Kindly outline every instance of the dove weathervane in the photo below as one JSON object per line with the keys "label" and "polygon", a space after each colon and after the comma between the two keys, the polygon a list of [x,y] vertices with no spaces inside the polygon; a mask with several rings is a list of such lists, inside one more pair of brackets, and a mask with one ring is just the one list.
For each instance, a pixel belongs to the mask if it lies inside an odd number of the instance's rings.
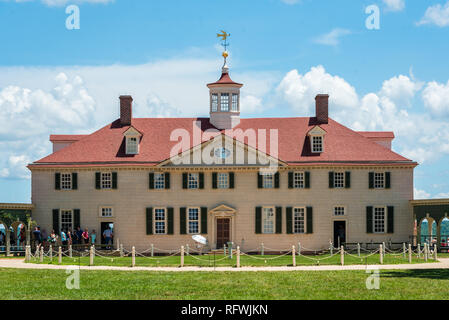
{"label": "dove weathervane", "polygon": [[229,36],[230,38],[230,34],[223,30],[221,30],[221,33],[217,33],[217,37],[220,38],[221,38],[222,43],[221,44],[224,48],[223,56],[225,60],[225,64],[226,63],[226,59],[228,56],[227,47],[229,46],[229,42],[227,40]]}

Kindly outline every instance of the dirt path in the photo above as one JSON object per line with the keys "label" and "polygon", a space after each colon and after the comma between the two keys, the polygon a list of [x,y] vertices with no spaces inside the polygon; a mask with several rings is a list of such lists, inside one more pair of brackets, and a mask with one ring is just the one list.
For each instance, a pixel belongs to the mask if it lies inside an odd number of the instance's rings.
{"label": "dirt path", "polygon": [[[56,269],[79,268],[83,270],[106,270],[129,271],[167,271],[176,272],[197,271],[201,271],[205,272],[210,271],[231,271],[235,272],[246,271],[328,271],[351,270],[366,270],[367,266],[365,265],[354,265],[342,266],[334,265],[322,266],[272,267],[243,267],[239,268],[227,267],[195,267],[193,266],[180,268],[178,267],[127,267],[101,266],[82,266],[80,267],[76,265],[71,266],[67,265],[55,265],[43,264],[25,263],[23,259],[0,259],[0,268],[36,269]],[[399,270],[422,269],[449,269],[449,258],[442,258],[437,262],[433,263],[411,264],[377,265],[372,265],[368,266],[370,269],[374,268],[394,270],[395,269]]]}

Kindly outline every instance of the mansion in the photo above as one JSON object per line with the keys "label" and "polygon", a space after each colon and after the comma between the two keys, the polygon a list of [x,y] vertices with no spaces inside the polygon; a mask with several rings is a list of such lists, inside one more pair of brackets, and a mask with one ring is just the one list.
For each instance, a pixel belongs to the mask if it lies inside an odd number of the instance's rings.
{"label": "mansion", "polygon": [[259,247],[261,243],[274,250],[284,250],[299,242],[304,248],[319,249],[329,248],[329,243],[409,242],[413,232],[414,219],[410,202],[413,198],[413,171],[418,164],[392,151],[393,132],[356,132],[329,118],[329,96],[321,93],[315,97],[316,113],[308,117],[274,118],[240,118],[240,90],[243,85],[232,80],[225,63],[219,80],[209,84],[209,118],[132,118],[132,96],[120,96],[120,118],[89,135],[50,135],[54,153],[28,165],[32,175],[33,219],[46,231],[75,230],[78,226],[101,233],[109,226],[113,226],[114,237],[128,249],[134,245],[138,251],[148,249],[151,244],[162,249],[177,249],[182,245],[194,245],[193,234],[206,237],[210,249],[221,248],[230,241],[245,251]]}

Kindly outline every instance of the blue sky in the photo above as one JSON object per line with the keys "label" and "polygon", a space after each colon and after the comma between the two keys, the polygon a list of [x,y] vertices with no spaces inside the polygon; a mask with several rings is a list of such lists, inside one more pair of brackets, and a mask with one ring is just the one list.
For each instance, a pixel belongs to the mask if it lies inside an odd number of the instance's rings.
{"label": "blue sky", "polygon": [[[421,163],[415,172],[416,197],[449,197],[449,64],[447,60],[449,49],[449,1],[374,0],[370,1],[295,0],[223,1],[199,0],[194,1],[92,0],[35,0],[26,1],[0,0],[0,30],[2,42],[0,53],[0,121],[5,124],[0,129],[0,202],[30,202],[30,175],[24,165],[51,153],[49,133],[89,133],[118,117],[118,94],[132,94],[135,99],[135,114],[142,117],[208,115],[206,83],[216,80],[222,63],[216,33],[223,29],[231,33],[230,62],[232,79],[245,84],[242,94],[242,112],[244,117],[289,116],[308,116],[312,114],[315,93],[321,91],[330,93],[330,116],[356,130],[395,130],[394,150]],[[66,29],[66,6],[76,4],[80,11],[80,30]],[[368,5],[377,5],[380,13],[380,30],[367,30],[365,22],[369,15],[364,12]]]}

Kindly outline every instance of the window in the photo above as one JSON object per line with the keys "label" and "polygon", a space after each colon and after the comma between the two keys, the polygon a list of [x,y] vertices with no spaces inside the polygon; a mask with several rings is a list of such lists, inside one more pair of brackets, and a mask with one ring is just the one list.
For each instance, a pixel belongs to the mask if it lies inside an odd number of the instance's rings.
{"label": "window", "polygon": [[188,208],[188,233],[191,234],[198,234],[199,232],[199,208]]}
{"label": "window", "polygon": [[385,173],[374,173],[374,188],[379,189],[385,188]]}
{"label": "window", "polygon": [[315,153],[319,153],[323,152],[323,137],[321,136],[311,136],[312,142],[312,152]]}
{"label": "window", "polygon": [[189,173],[188,176],[188,189],[198,189],[199,187],[199,174],[197,173]]}
{"label": "window", "polygon": [[112,207],[101,207],[100,214],[101,217],[112,217],[113,215],[113,211]]}
{"label": "window", "polygon": [[216,112],[218,109],[218,94],[212,94],[211,97],[211,106],[212,108],[211,107],[212,112]]}
{"label": "window", "polygon": [[221,96],[221,111],[227,112],[228,110],[229,112],[229,94],[227,93],[222,93]]}
{"label": "window", "polygon": [[112,187],[112,173],[108,172],[109,173],[101,173],[101,188],[104,189],[111,189]]}
{"label": "window", "polygon": [[154,188],[157,189],[165,189],[165,174],[163,173],[155,173],[154,176]]}
{"label": "window", "polygon": [[294,172],[294,177],[293,184],[294,188],[305,188],[305,181],[304,172]]}
{"label": "window", "polygon": [[238,94],[232,94],[232,111],[238,111]]}
{"label": "window", "polygon": [[385,210],[386,212],[385,207],[375,207],[374,210],[374,217],[373,221],[374,227],[374,233],[385,233]]}
{"label": "window", "polygon": [[62,173],[61,176],[61,189],[64,190],[71,190],[72,188],[72,174],[68,173]]}
{"label": "window", "polygon": [[129,154],[137,154],[138,152],[138,138],[136,137],[127,137],[126,142],[126,153]]}
{"label": "window", "polygon": [[263,210],[263,233],[270,234],[274,233],[274,208],[272,207],[264,207]]}
{"label": "window", "polygon": [[345,215],[345,207],[341,206],[335,206],[334,209],[334,215],[337,216],[341,216]]}
{"label": "window", "polygon": [[299,208],[294,208],[293,221],[293,233],[305,233],[305,208],[301,207],[297,207]]}
{"label": "window", "polygon": [[164,208],[155,208],[154,211],[154,222],[155,234],[165,234],[166,232],[166,209]]}
{"label": "window", "polygon": [[229,174],[227,173],[218,173],[217,178],[217,185],[219,189],[225,189],[229,188]]}
{"label": "window", "polygon": [[73,230],[73,217],[72,210],[61,210],[60,216],[61,216],[60,230],[62,230],[66,231],[70,229],[71,230]]}
{"label": "window", "polygon": [[334,175],[334,188],[345,188],[345,173],[343,172],[335,172]]}
{"label": "window", "polygon": [[272,174],[265,174],[261,177],[263,177],[263,188],[273,188],[274,182],[274,175]]}

